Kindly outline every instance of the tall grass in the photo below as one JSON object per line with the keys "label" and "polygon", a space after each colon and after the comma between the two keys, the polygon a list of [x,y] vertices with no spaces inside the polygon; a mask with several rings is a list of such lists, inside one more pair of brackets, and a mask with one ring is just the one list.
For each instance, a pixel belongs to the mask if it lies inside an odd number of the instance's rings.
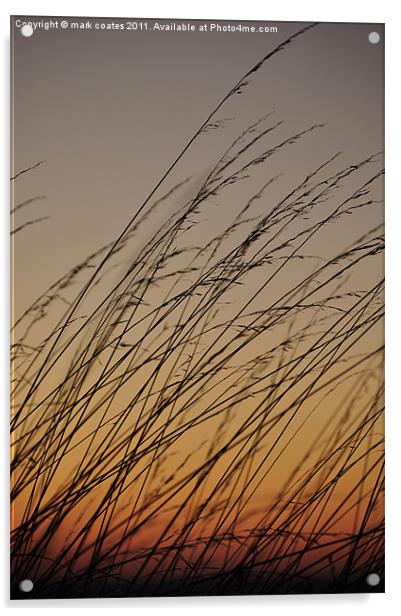
{"label": "tall grass", "polygon": [[[293,148],[308,147],[325,128],[321,123],[288,133],[285,122],[269,111],[237,134],[227,148],[225,106],[238,94],[245,96],[250,83],[275,53],[289,53],[299,36],[312,36],[316,23],[297,32],[250,69],[218,104],[175,159],[116,239],[96,250],[42,293],[30,307],[14,317],[12,353],[12,595],[20,598],[19,581],[27,577],[35,581],[31,596],[47,597],[367,591],[365,577],[372,571],[383,575],[383,370],[382,179],[381,154],[368,154],[363,160],[342,163],[345,154],[331,153],[297,183],[284,165],[282,175],[271,175],[272,160],[284,161]],[[179,166],[190,146],[217,135],[221,139],[218,154],[213,140],[208,174],[195,189],[191,178],[179,177]],[[15,205],[14,216],[23,215],[29,202]],[[21,231],[34,220],[14,224],[14,236]],[[365,223],[377,216],[371,229]]]}

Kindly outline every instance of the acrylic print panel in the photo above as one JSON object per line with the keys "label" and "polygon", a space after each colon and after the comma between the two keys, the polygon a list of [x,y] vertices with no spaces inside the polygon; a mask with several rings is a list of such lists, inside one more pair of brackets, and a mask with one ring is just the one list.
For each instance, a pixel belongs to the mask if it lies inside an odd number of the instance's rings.
{"label": "acrylic print panel", "polygon": [[241,22],[26,16],[12,18],[12,372],[11,592],[13,599],[144,596],[380,592],[384,591],[383,416],[383,85],[384,28],[382,24]]}

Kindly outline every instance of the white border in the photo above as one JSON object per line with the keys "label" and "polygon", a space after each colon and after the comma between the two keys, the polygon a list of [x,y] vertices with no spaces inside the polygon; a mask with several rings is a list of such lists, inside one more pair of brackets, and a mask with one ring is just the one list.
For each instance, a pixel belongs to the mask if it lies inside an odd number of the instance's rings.
{"label": "white border", "polygon": [[205,610],[214,613],[228,610],[235,616],[248,609],[255,614],[267,614],[279,610],[280,614],[324,614],[328,616],[343,611],[345,616],[351,613],[378,616],[401,613],[400,529],[401,525],[401,413],[399,392],[401,368],[401,295],[400,291],[401,271],[401,219],[400,184],[401,176],[400,83],[401,73],[400,50],[401,31],[400,2],[388,0],[373,1],[339,0],[328,3],[323,0],[289,1],[272,3],[251,1],[235,4],[226,0],[204,0],[197,4],[174,0],[168,3],[162,0],[153,0],[151,4],[114,0],[111,4],[84,1],[54,2],[37,0],[36,2],[2,2],[0,23],[2,57],[1,68],[2,94],[0,98],[3,135],[9,135],[9,14],[32,15],[91,16],[240,19],[287,21],[386,22],[386,242],[386,459],[387,477],[386,520],[386,595],[343,596],[251,597],[189,599],[93,600],[8,602],[8,469],[7,446],[8,404],[8,326],[9,264],[7,240],[8,233],[9,173],[9,137],[3,140],[2,156],[3,209],[0,217],[1,233],[1,303],[3,314],[1,321],[0,391],[2,395],[1,439],[0,443],[1,461],[0,594],[2,608],[21,611],[29,609],[30,613],[38,613],[45,608],[92,612],[99,609],[129,609],[137,614],[163,612],[163,616],[191,612],[191,616],[203,614]]}

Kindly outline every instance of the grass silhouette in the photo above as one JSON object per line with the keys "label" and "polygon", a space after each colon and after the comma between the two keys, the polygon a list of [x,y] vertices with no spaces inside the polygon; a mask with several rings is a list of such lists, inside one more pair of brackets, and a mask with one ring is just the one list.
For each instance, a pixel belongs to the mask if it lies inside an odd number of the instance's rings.
{"label": "grass silhouette", "polygon": [[[222,147],[201,185],[193,189],[190,177],[165,187],[192,144],[213,134],[224,135],[230,118],[219,117],[232,96],[246,96],[247,87],[275,53],[289,53],[299,36],[312,36],[317,23],[303,27],[259,61],[228,92],[186,144],[119,235],[62,276],[12,321],[12,499],[12,596],[20,598],[19,581],[27,577],[35,582],[29,597],[65,597],[336,592],[366,592],[366,575],[384,572],[383,452],[383,223],[364,228],[349,243],[346,229],[358,227],[366,212],[375,209],[382,219],[382,153],[343,166],[341,153],[333,153],[296,184],[289,184],[283,198],[274,200],[272,190],[285,174],[271,176],[269,162],[324,131],[324,124],[310,125],[293,134],[271,110],[238,134],[228,147]],[[244,189],[249,195],[223,224],[210,224],[213,209],[231,203]],[[38,218],[14,224],[13,236],[42,219]],[[21,216],[38,196],[14,207],[13,216]],[[32,173],[43,161],[14,175],[13,182],[26,172]],[[145,243],[139,241],[144,228],[151,229]],[[329,244],[334,233],[339,239],[334,248]]]}

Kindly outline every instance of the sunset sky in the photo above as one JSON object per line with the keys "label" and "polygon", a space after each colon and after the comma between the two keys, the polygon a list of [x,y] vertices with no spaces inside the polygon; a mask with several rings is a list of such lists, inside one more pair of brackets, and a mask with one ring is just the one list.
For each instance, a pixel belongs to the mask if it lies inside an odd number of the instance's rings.
{"label": "sunset sky", "polygon": [[[317,24],[263,64],[220,108],[208,128],[198,135],[182,157],[178,155],[233,86],[264,57],[306,23],[276,23],[278,32],[200,32],[194,20],[195,31],[36,29],[31,37],[23,36],[12,20],[12,119],[13,229],[13,321],[56,281],[117,237],[140,210],[146,218],[138,229],[131,225],[111,257],[96,271],[100,258],[59,289],[58,296],[27,329],[29,318],[15,328],[13,340],[25,344],[15,365],[17,389],[13,402],[23,410],[16,420],[16,456],[24,459],[13,476],[17,487],[29,479],[15,500],[14,526],[24,522],[36,499],[66,514],[44,556],[54,560],[111,490],[117,502],[91,526],[74,567],[86,566],[94,556],[86,546],[106,527],[100,555],[118,542],[124,525],[139,523],[140,533],[123,541],[128,554],[185,528],[197,510],[205,513],[188,533],[191,539],[240,522],[256,529],[282,519],[275,512],[283,498],[314,469],[299,498],[312,499],[310,509],[300,517],[304,533],[318,528],[351,535],[365,519],[363,506],[343,511],[343,500],[364,502],[379,484],[382,392],[382,280],[384,27],[380,24]],[[231,182],[212,192],[164,244],[157,241],[206,183],[215,166],[240,136],[255,140],[219,171],[223,176],[238,167]],[[130,273],[151,267],[158,254],[165,256],[171,248],[174,257],[143,282]],[[219,289],[235,270],[260,257],[264,258],[220,296]],[[308,192],[284,207],[296,186],[316,182],[323,194],[314,201]],[[197,474],[186,481],[186,473],[209,464],[211,469],[195,496],[191,496]],[[60,324],[93,272],[94,280],[63,329]],[[224,261],[243,240],[240,217],[251,239],[242,253]],[[69,481],[81,486],[78,506],[69,510]],[[384,506],[379,497],[368,517],[370,526],[380,521]],[[222,496],[233,506],[227,518],[217,524]],[[120,488],[112,481],[133,455]],[[147,203],[147,197],[178,156],[178,161]],[[220,437],[233,444],[214,459]],[[241,463],[233,485],[225,480],[240,459]],[[168,398],[183,374],[189,383]],[[223,548],[210,558],[223,567]],[[163,509],[157,510],[165,488],[169,496]],[[381,36],[377,45],[368,41],[371,31]],[[247,134],[245,129],[264,116],[263,122]],[[168,492],[172,481],[183,482],[179,490]],[[241,492],[254,471],[248,495]],[[113,20],[87,18],[105,25]],[[129,330],[117,318],[128,317]],[[145,504],[152,512],[146,524]]]}

